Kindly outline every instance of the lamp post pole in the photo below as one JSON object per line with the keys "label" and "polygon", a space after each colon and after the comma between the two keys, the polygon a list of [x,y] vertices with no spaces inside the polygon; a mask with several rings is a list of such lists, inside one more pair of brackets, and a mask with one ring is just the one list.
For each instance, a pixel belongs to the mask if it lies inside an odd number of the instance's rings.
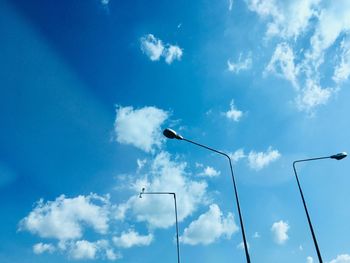
{"label": "lamp post pole", "polygon": [[177,251],[177,262],[180,263],[180,259],[179,242],[179,234],[178,223],[178,219],[177,206],[176,193],[172,192],[145,192],[145,188],[143,188],[139,195],[140,198],[142,198],[142,195],[172,195],[174,199],[175,220],[176,222],[176,233]]}
{"label": "lamp post pole", "polygon": [[320,250],[317,241],[315,233],[313,228],[308,210],[306,204],[304,196],[302,190],[297,173],[295,165],[300,162],[304,162],[317,160],[326,159],[333,159],[340,160],[346,157],[348,155],[345,152],[337,154],[331,156],[321,157],[311,158],[293,161],[293,168],[297,183],[298,187],[302,200],[304,208],[307,218],[309,226],[313,240],[315,248],[317,253],[318,259],[320,263],[324,263],[323,262]]}
{"label": "lamp post pole", "polygon": [[235,196],[236,203],[238,211],[241,229],[242,231],[242,235],[245,253],[247,263],[251,263],[250,259],[247,243],[244,227],[242,214],[241,212],[238,194],[236,183],[234,175],[233,170],[231,159],[228,154],[222,152],[204,145],[198,143],[191,140],[185,138],[178,134],[174,131],[170,129],[165,129],[163,132],[164,136],[165,136],[170,139],[174,139],[183,140],[190,143],[206,149],[224,156],[228,159],[230,167],[231,174],[233,185]]}

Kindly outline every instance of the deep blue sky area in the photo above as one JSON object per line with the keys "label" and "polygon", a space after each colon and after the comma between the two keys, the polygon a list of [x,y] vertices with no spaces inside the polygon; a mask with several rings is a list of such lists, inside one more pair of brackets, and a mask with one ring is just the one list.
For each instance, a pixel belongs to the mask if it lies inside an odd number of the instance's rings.
{"label": "deep blue sky area", "polygon": [[[167,196],[145,196],[140,200],[137,195],[143,186],[149,192],[176,191],[178,202],[181,262],[246,262],[241,231],[228,162],[220,156],[182,141],[164,139],[162,129],[169,127],[185,137],[228,153],[232,159],[252,262],[265,263],[312,263],[318,261],[292,168],[293,160],[329,155],[350,150],[349,98],[350,54],[350,5],[347,0],[332,2],[321,0],[275,0],[167,1],[72,0],[52,1],[0,0],[0,263],[81,262],[176,262],[175,223],[172,198]],[[298,164],[297,169],[324,262],[335,263],[350,263],[349,159],[338,161],[328,159]]]}

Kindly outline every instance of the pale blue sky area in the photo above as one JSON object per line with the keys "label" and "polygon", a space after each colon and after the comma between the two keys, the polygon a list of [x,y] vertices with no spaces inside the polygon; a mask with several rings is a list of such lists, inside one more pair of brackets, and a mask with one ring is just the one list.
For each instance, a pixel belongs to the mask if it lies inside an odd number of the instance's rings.
{"label": "pale blue sky area", "polygon": [[[301,0],[143,1],[95,0],[32,1],[22,0],[0,0],[0,210],[0,263],[81,262],[98,262],[153,263],[176,262],[175,221],[172,196],[138,196],[139,190],[176,192],[178,205],[181,262],[221,263],[246,261],[228,162],[223,157],[182,141],[165,139],[161,131],[168,126],[187,138],[228,153],[233,162],[251,261],[261,263],[310,263],[318,261],[292,168],[292,161],[312,157],[326,156],[350,150],[350,128],[349,115],[350,37],[350,1]],[[328,159],[298,164],[297,169],[324,262],[337,263],[350,262],[349,159],[339,161]]]}

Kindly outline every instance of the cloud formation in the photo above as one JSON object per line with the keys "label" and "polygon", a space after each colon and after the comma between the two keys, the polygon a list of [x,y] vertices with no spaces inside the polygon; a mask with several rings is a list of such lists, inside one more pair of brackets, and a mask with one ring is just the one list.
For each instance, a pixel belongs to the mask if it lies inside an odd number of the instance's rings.
{"label": "cloud formation", "polygon": [[[132,183],[132,190],[139,193],[144,186],[147,192],[175,192],[177,196],[178,210],[178,218],[180,222],[197,210],[198,206],[206,202],[205,196],[207,185],[205,181],[196,181],[191,179],[186,171],[186,163],[178,162],[171,160],[170,154],[166,152],[159,152],[150,163],[150,170],[144,176]],[[141,199],[135,195],[122,204],[118,205],[118,219],[123,220],[129,212],[138,222],[146,222],[150,228],[167,228],[175,224],[174,209],[174,201],[171,195],[167,196],[151,195],[144,195]]]}
{"label": "cloud formation", "polygon": [[273,223],[272,228],[271,226],[271,231],[273,235],[274,241],[278,244],[283,244],[289,239],[288,232],[288,231],[290,227],[288,223],[281,220],[280,221]]}
{"label": "cloud formation", "polygon": [[257,171],[269,165],[270,163],[275,161],[279,159],[281,155],[278,150],[273,150],[271,146],[270,146],[266,152],[259,152],[251,151],[248,156],[248,163],[250,167],[251,168]]}
{"label": "cloud formation", "polygon": [[216,177],[220,175],[221,173],[221,172],[214,169],[213,167],[208,166],[202,171],[204,172],[199,173],[199,176],[208,177]]}
{"label": "cloud formation", "polygon": [[152,34],[149,34],[142,37],[141,38],[141,48],[142,52],[146,54],[152,62],[153,61],[159,61],[163,56],[167,64],[171,64],[175,60],[181,60],[182,54],[183,56],[183,51],[179,46],[171,44],[163,44],[162,40],[158,39]]}
{"label": "cloud formation", "polygon": [[108,229],[110,203],[108,197],[104,197],[93,194],[86,196],[80,196],[73,198],[67,198],[63,195],[59,196],[55,201],[49,201],[45,203],[42,199],[37,203],[34,209],[30,212],[28,216],[21,220],[20,225],[20,230],[26,230],[43,238],[54,238],[62,241],[80,238],[82,237],[84,228],[88,226],[92,228],[96,232],[100,234],[105,234]]}
{"label": "cloud formation", "polygon": [[[276,45],[275,50],[265,70],[265,75],[268,73],[282,77],[289,81],[296,89],[297,95],[295,101],[296,107],[301,111],[309,113],[313,113],[316,107],[327,104],[330,99],[339,89],[342,83],[350,78],[350,40],[349,36],[350,24],[349,14],[350,10],[350,2],[345,0],[327,2],[319,0],[289,0],[285,1],[279,0],[246,0],[249,9],[257,14],[267,25],[266,35],[267,39],[275,38],[282,41]],[[335,50],[335,59],[331,60],[327,60],[327,67],[333,67],[333,75],[329,77],[324,71],[325,57]],[[298,49],[300,41],[309,43],[309,47],[300,50]]]}
{"label": "cloud formation", "polygon": [[239,230],[236,224],[232,213],[228,213],[226,217],[223,214],[217,204],[212,204],[207,212],[199,216],[198,219],[190,223],[190,225],[184,230],[183,234],[180,238],[180,241],[185,244],[194,245],[202,244],[203,245],[207,245],[212,243],[223,237],[230,239],[233,234]]}
{"label": "cloud formation", "polygon": [[130,106],[126,107],[118,106],[116,109],[116,117],[114,125],[115,135],[116,133],[116,139],[119,143],[126,144],[130,144],[146,152],[153,152],[155,148],[159,148],[164,140],[161,134],[161,126],[168,117],[168,112],[162,110],[155,107],[144,107],[139,109],[135,109]]}
{"label": "cloud formation", "polygon": [[130,229],[126,232],[122,232],[122,234],[118,237],[113,237],[113,241],[114,243],[117,247],[126,248],[130,248],[134,246],[146,246],[150,245],[153,240],[153,235],[151,234],[145,235],[141,235],[135,231],[131,229]]}
{"label": "cloud formation", "polygon": [[230,108],[226,113],[225,111],[225,116],[229,119],[234,121],[237,122],[240,120],[243,115],[243,112],[237,109],[234,103],[234,100],[231,100],[230,104]]}
{"label": "cloud formation", "polygon": [[343,254],[339,255],[334,259],[329,262],[330,263],[350,263],[350,255],[346,254]]}
{"label": "cloud formation", "polygon": [[42,254],[46,252],[49,253],[53,253],[55,251],[55,247],[51,244],[46,244],[41,242],[36,244],[33,247],[33,252],[36,254]]}
{"label": "cloud formation", "polygon": [[231,60],[227,60],[227,69],[232,72],[237,74],[241,71],[249,70],[252,66],[252,57],[250,53],[249,53],[247,57],[243,59],[243,57],[242,53],[240,53],[239,58],[237,62],[231,62]]}

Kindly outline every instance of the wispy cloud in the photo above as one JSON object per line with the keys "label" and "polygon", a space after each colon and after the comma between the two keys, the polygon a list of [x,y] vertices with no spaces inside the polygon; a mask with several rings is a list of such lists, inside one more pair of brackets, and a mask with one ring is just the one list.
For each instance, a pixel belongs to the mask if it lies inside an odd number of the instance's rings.
{"label": "wispy cloud", "polygon": [[33,251],[35,254],[52,253],[56,250],[54,245],[50,244],[48,244],[40,242],[40,243],[35,244],[33,247]]}
{"label": "wispy cloud", "polygon": [[246,157],[246,156],[243,149],[239,149],[237,150],[233,153],[229,153],[229,156],[233,162],[237,162],[241,159]]}
{"label": "wispy cloud", "polygon": [[130,144],[146,152],[153,152],[155,148],[159,148],[164,140],[161,134],[161,126],[168,117],[168,113],[166,111],[159,109],[155,107],[144,107],[139,109],[135,109],[132,107],[126,107],[118,106],[116,110],[116,117],[114,125],[115,132],[116,136],[116,140],[120,143],[125,144]]}
{"label": "wispy cloud", "polygon": [[240,53],[239,58],[237,62],[232,62],[231,60],[227,60],[227,69],[232,72],[237,74],[241,71],[244,71],[250,69],[252,66],[252,57],[250,52],[247,57],[243,59],[243,55],[244,54]]}
{"label": "wispy cloud", "polygon": [[212,243],[223,237],[230,239],[233,234],[239,230],[234,220],[233,214],[229,213],[225,218],[218,205],[212,204],[207,212],[199,216],[198,219],[190,223],[190,225],[185,229],[183,234],[180,238],[180,241],[185,244],[194,245],[202,244],[203,245],[207,245]]}
{"label": "wispy cloud", "polygon": [[232,11],[233,5],[233,0],[229,0],[229,9],[228,7],[229,11]]}
{"label": "wispy cloud", "polygon": [[310,256],[308,256],[306,260],[306,263],[313,263],[314,261],[312,257]]}
{"label": "wispy cloud", "polygon": [[[281,43],[277,44],[275,51],[268,65],[265,70],[265,74],[270,73],[281,76],[290,82],[296,88],[297,94],[295,101],[298,109],[312,115],[314,111],[318,106],[327,104],[332,95],[336,93],[342,83],[350,77],[350,41],[348,35],[350,28],[350,20],[348,19],[350,10],[350,2],[345,0],[335,1],[325,4],[319,0],[300,0],[292,1],[287,4],[280,0],[247,0],[248,8],[252,11],[258,14],[267,25],[266,36],[268,39],[275,38],[281,40]],[[330,78],[322,72],[324,67],[325,57],[333,46],[335,51],[335,59],[332,61],[326,61],[328,65],[333,67],[334,75]],[[310,46],[304,50],[297,49],[299,40],[305,42],[309,42]],[[326,87],[321,83],[328,83]]]}
{"label": "wispy cloud", "polygon": [[274,241],[278,244],[283,244],[289,239],[288,232],[290,228],[289,224],[288,223],[283,221],[284,220],[280,220],[280,221],[273,223],[272,228],[271,226],[271,231],[273,235]]}
{"label": "wispy cloud", "polygon": [[175,60],[181,60],[182,54],[183,56],[183,51],[179,46],[171,44],[163,44],[162,40],[158,39],[153,35],[149,34],[142,37],[141,38],[141,50],[148,56],[151,61],[156,61],[160,60],[160,58],[164,57],[165,61],[167,64],[171,64]]}

